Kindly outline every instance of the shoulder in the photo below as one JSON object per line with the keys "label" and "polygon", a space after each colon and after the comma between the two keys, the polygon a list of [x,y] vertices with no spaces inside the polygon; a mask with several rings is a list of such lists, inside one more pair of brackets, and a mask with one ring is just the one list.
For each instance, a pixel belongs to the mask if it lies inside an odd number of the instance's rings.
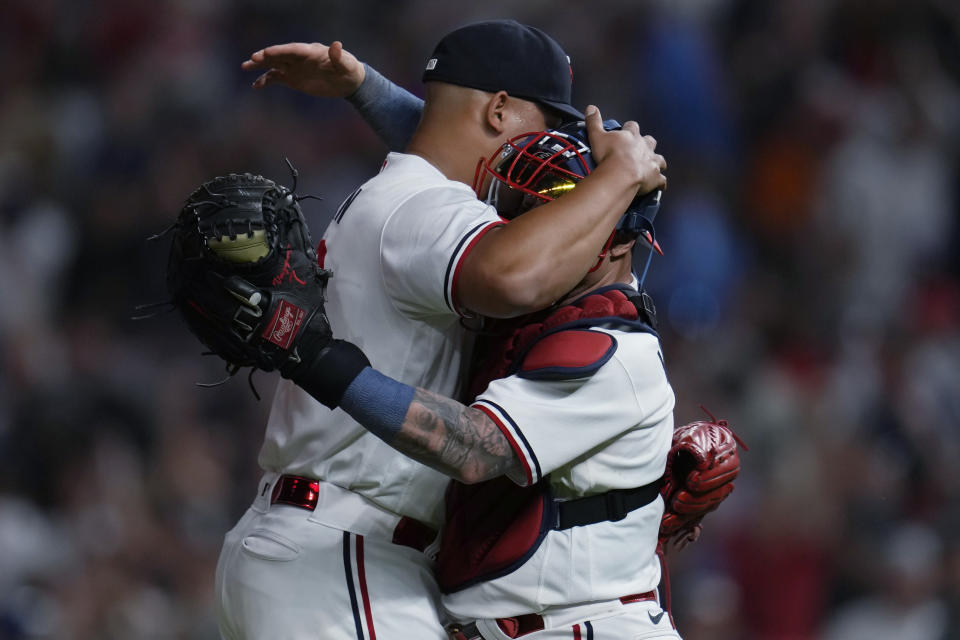
{"label": "shoulder", "polygon": [[493,222],[502,223],[494,208],[478,199],[472,190],[462,183],[448,180],[441,176],[440,180],[409,180],[389,191],[383,191],[378,196],[391,210],[386,223],[386,233],[403,238],[459,238],[478,225],[482,226]]}
{"label": "shoulder", "polygon": [[608,330],[618,341],[618,349],[612,357],[622,371],[630,380],[637,393],[658,393],[670,391],[671,387],[663,350],[659,339],[655,334],[631,331]]}
{"label": "shoulder", "polygon": [[471,188],[464,183],[447,178],[439,169],[423,158],[416,155],[397,152],[390,152],[385,158],[379,173],[367,181],[395,185],[397,188],[414,192],[424,189],[437,189],[445,193],[458,193],[476,200],[476,196]]}
{"label": "shoulder", "polygon": [[612,358],[618,347],[618,340],[609,333],[583,328],[575,328],[555,332],[547,335],[533,344],[524,356],[516,373],[519,377],[541,380],[554,380],[571,379],[591,376]]}
{"label": "shoulder", "polygon": [[350,200],[364,209],[373,211],[375,217],[383,219],[399,215],[405,219],[429,219],[436,227],[437,216],[446,216],[460,211],[475,217],[488,210],[496,211],[491,206],[478,200],[473,190],[462,182],[450,180],[435,167],[419,156],[391,151],[386,157],[380,171],[365,182],[351,195]]}

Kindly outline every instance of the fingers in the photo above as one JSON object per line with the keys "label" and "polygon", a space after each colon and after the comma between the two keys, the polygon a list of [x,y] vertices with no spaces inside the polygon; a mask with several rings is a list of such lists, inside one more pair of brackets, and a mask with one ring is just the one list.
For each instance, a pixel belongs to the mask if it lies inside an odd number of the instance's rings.
{"label": "fingers", "polygon": [[329,47],[328,54],[331,62],[336,69],[341,70],[345,69],[343,62],[343,46],[341,41],[333,41]]}
{"label": "fingers", "polygon": [[665,158],[659,154],[653,154],[653,162],[655,166],[655,170],[659,172],[655,188],[658,188],[665,191],[667,188],[667,178],[662,174],[667,168],[667,164]]}
{"label": "fingers", "polygon": [[327,47],[319,42],[310,44],[299,42],[269,46],[253,53],[248,60],[241,64],[241,68],[245,70],[252,70],[275,66],[279,66],[301,62],[311,57],[321,56],[326,53]]}
{"label": "fingers", "polygon": [[641,189],[640,193],[648,193],[657,189],[666,190],[667,180],[662,172],[666,170],[667,164],[663,155],[654,152],[658,142],[653,136],[641,134],[639,124],[632,120],[625,122],[618,131],[604,131],[602,115],[596,105],[588,105],[585,111],[585,122],[588,140],[593,150],[593,158],[599,165],[608,157],[618,157],[620,162],[626,162],[636,174]]}
{"label": "fingers", "polygon": [[[667,168],[667,162],[663,155],[656,153],[651,153],[651,159],[652,167],[657,176],[655,180],[654,189],[666,190],[667,186],[667,178],[662,174]],[[656,148],[657,142],[653,136],[648,135],[644,135],[643,139],[648,148],[652,152]]]}
{"label": "fingers", "polygon": [[262,49],[251,54],[250,58],[241,64],[241,68],[244,70],[253,70],[267,68],[272,66],[273,62],[267,60],[266,49]]}
{"label": "fingers", "polygon": [[[327,47],[319,43],[308,44],[300,42],[277,45],[273,45],[262,50],[264,62],[279,63],[290,63],[297,62],[309,57],[311,54],[315,55],[326,52]],[[314,52],[314,48],[319,49]]]}
{"label": "fingers", "polygon": [[283,71],[276,69],[271,69],[261,75],[251,84],[254,89],[261,89],[267,85],[281,83],[285,83],[286,77]]}
{"label": "fingers", "polygon": [[[653,136],[643,134],[642,139],[643,143],[648,147],[651,153],[651,158],[652,168],[654,173],[658,174],[653,185],[653,189],[658,189],[665,190],[667,185],[667,178],[661,174],[666,168],[666,160],[661,154],[652,153],[656,149],[657,141]],[[636,121],[631,120],[622,125],[622,130],[637,136],[641,136],[639,125]]]}
{"label": "fingers", "polygon": [[[654,162],[661,171],[667,170],[667,164],[665,158],[660,154],[653,153],[652,156]],[[655,150],[657,145],[657,141],[652,135],[644,135],[643,140],[651,152]],[[637,131],[639,134],[639,129],[637,126]]]}
{"label": "fingers", "polygon": [[589,104],[585,111],[585,121],[588,138],[591,138],[593,134],[604,131],[602,117],[598,108],[598,107]]}

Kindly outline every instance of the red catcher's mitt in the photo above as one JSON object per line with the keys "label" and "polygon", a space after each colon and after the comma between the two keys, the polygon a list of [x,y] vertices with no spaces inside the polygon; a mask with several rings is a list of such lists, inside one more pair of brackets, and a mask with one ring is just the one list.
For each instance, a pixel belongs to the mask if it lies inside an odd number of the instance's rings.
{"label": "red catcher's mitt", "polygon": [[734,490],[733,480],[738,476],[740,469],[738,446],[748,449],[733,432],[725,420],[718,421],[710,414],[711,420],[693,422],[676,428],[673,435],[672,447],[669,453],[661,493],[666,504],[661,523],[659,537],[662,545],[671,540],[679,549],[699,537],[703,517],[715,509]]}

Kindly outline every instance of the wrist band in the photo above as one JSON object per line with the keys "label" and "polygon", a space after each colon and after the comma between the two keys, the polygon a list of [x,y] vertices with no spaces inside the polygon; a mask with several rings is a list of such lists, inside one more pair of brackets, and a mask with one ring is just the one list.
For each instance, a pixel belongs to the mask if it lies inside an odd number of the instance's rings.
{"label": "wrist band", "polygon": [[294,382],[327,407],[333,409],[339,406],[344,393],[357,376],[371,364],[363,352],[353,343],[334,339],[308,366],[290,376]]}
{"label": "wrist band", "polygon": [[346,390],[340,402],[340,407],[369,431],[389,443],[401,429],[414,394],[414,388],[384,375],[371,367],[367,367],[356,376]]}

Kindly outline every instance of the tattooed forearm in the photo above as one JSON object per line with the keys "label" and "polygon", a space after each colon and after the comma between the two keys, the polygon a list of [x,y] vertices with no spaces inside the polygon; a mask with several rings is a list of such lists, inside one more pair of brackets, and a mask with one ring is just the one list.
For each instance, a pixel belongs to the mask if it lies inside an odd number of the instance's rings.
{"label": "tattooed forearm", "polygon": [[506,438],[492,420],[482,412],[423,389],[417,389],[406,415],[402,429],[391,442],[392,446],[409,456],[445,474],[467,483],[474,483],[506,474],[522,478],[520,462]]}

